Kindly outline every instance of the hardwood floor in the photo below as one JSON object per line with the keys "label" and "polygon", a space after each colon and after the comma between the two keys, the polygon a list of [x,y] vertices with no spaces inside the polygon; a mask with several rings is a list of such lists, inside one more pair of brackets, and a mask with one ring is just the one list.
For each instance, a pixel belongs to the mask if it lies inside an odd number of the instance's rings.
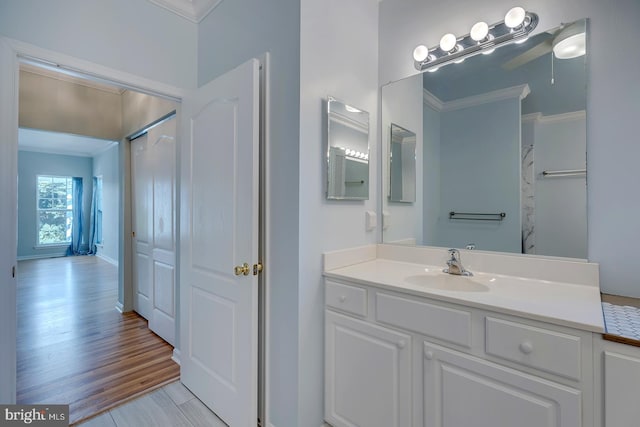
{"label": "hardwood floor", "polygon": [[145,392],[179,378],[179,366],[171,360],[172,347],[148,329],[146,320],[135,313],[120,314],[115,308],[117,297],[117,268],[94,256],[21,261],[18,267],[17,403],[49,403],[70,404],[70,418],[71,424]]}

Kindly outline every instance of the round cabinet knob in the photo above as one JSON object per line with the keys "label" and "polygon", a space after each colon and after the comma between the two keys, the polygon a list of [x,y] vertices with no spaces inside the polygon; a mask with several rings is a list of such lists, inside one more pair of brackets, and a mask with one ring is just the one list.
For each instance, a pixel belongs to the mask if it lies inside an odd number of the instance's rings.
{"label": "round cabinet knob", "polygon": [[425,351],[424,355],[425,359],[429,360],[433,360],[434,356],[434,355],[433,351],[429,350],[425,350]]}
{"label": "round cabinet knob", "polygon": [[343,303],[346,301],[347,297],[343,295],[341,296],[340,296],[339,300],[342,304]]}
{"label": "round cabinet knob", "polygon": [[406,342],[403,340],[399,340],[396,345],[397,345],[397,348],[402,349],[406,346]]}
{"label": "round cabinet knob", "polygon": [[523,341],[519,346],[520,351],[525,354],[530,354],[533,350],[533,345],[532,343],[528,341]]}

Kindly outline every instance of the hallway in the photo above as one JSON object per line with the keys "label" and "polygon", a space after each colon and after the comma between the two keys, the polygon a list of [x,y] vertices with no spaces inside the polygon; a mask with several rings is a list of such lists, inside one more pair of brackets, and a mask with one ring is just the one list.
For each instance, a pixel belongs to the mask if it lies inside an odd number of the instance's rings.
{"label": "hallway", "polygon": [[146,320],[133,312],[122,314],[115,309],[117,299],[118,273],[117,268],[95,256],[83,256],[21,261],[18,268],[17,310],[18,314],[17,359],[17,403],[70,404],[70,421],[73,423],[179,378],[179,366],[171,359],[172,347],[148,329]]}

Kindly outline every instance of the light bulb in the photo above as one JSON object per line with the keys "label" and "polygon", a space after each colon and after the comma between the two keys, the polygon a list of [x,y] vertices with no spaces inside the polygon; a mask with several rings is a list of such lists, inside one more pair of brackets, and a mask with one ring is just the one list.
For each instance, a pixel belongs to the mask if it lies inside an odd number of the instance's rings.
{"label": "light bulb", "polygon": [[456,46],[457,40],[455,35],[451,33],[450,33],[443,35],[440,41],[440,49],[445,52],[449,52],[453,50]]}
{"label": "light bulb", "polygon": [[484,40],[488,36],[489,30],[488,23],[481,21],[473,25],[470,31],[470,36],[473,40],[478,42]]}
{"label": "light bulb", "polygon": [[507,27],[512,28],[516,28],[520,26],[524,22],[526,14],[524,8],[520,7],[514,7],[508,11],[505,16],[504,20]]}
{"label": "light bulb", "polygon": [[414,61],[421,62],[428,58],[429,53],[428,48],[424,45],[419,45],[414,49],[413,54]]}

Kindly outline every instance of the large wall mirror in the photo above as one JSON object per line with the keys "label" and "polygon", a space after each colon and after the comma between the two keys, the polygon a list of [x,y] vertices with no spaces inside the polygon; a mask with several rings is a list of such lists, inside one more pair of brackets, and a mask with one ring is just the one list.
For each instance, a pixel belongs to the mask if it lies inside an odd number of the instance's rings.
{"label": "large wall mirror", "polygon": [[369,113],[332,97],[328,97],[327,104],[327,133],[328,137],[327,148],[327,199],[352,200],[367,200],[369,196]]}
{"label": "large wall mirror", "polygon": [[409,204],[389,198],[390,168],[383,168],[383,242],[464,248],[470,245],[483,250],[578,258],[587,258],[586,153],[586,55],[560,51],[560,40],[570,33],[585,41],[587,19],[557,27],[531,37],[523,43],[504,46],[487,55],[481,54],[468,58],[462,63],[450,64],[435,71],[420,74],[382,86],[382,156],[388,160],[392,153],[392,123],[416,134],[415,201]]}

